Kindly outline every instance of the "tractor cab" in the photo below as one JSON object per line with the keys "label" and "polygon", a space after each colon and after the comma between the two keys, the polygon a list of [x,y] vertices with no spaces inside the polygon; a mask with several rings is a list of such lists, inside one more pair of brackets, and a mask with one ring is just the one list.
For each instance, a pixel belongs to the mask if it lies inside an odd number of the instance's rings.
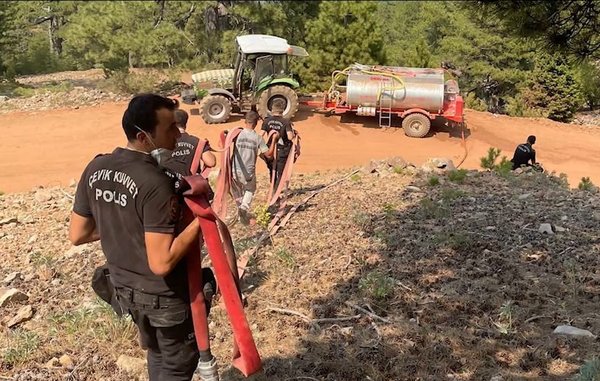
{"label": "tractor cab", "polygon": [[295,115],[298,107],[298,97],[295,90],[300,85],[289,72],[289,56],[305,57],[309,55],[305,49],[297,46],[289,45],[285,39],[267,35],[245,35],[236,37],[237,50],[233,69],[212,70],[199,73],[193,75],[195,100],[199,99],[200,107],[200,114],[206,123],[221,123],[227,120],[232,111],[239,112],[245,112],[254,107],[263,118],[270,114],[272,103],[275,99],[282,99],[285,104],[284,117],[291,118]]}

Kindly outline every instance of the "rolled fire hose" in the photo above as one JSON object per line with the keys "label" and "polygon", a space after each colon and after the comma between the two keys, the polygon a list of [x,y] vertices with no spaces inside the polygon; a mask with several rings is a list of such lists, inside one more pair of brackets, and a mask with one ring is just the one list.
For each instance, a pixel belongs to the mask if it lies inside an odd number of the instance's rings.
{"label": "rolled fire hose", "polygon": [[[187,207],[184,213],[185,220],[189,221],[194,218],[198,219],[202,235],[196,247],[186,256],[190,297],[190,304],[195,335],[201,358],[198,368],[203,381],[218,381],[217,363],[210,351],[207,313],[202,287],[201,248],[203,240],[206,244],[208,253],[214,268],[216,278],[233,332],[233,366],[238,369],[247,377],[259,371],[262,366],[260,356],[255,344],[246,318],[243,309],[239,285],[234,277],[237,273],[236,263],[229,263],[225,252],[235,255],[231,238],[225,224],[221,222],[216,214],[211,208],[208,199],[208,195],[210,188],[206,179],[200,175],[192,175],[183,178],[187,190],[183,193]],[[193,161],[192,170],[197,167],[202,150],[197,150]]]}
{"label": "rolled fire hose", "polygon": [[217,181],[217,185],[215,195],[212,206],[214,211],[221,219],[225,219],[227,215],[227,206],[225,200],[227,193],[233,197],[231,193],[232,173],[231,165],[232,151],[235,140],[243,129],[241,128],[235,128],[226,134],[223,130],[220,135],[220,141],[222,154],[220,172]]}

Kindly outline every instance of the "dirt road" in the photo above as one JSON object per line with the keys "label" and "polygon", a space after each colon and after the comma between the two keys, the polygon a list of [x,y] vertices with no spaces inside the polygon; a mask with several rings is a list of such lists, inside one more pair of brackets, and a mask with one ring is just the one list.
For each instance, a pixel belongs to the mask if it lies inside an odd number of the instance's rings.
{"label": "dirt road", "polygon": [[[95,154],[111,151],[115,146],[125,144],[120,122],[126,103],[107,103],[99,106],[37,112],[17,112],[0,115],[0,130],[2,135],[0,155],[0,191],[7,192],[27,191],[38,185],[48,186],[68,184],[71,179],[78,179],[83,168]],[[399,156],[418,165],[432,157],[447,157],[459,162],[465,154],[459,131],[449,131],[443,126],[437,126],[430,137],[422,139],[407,138],[400,129],[380,130],[376,125],[376,118],[349,116],[327,116],[313,112],[307,107],[303,107],[295,119],[295,125],[302,137],[302,155],[296,166],[296,173],[363,165],[372,159]],[[486,113],[467,111],[466,116],[469,130],[466,138],[468,153],[463,168],[479,168],[479,160],[491,146],[498,147],[510,158],[516,145],[524,141],[530,133],[538,136],[537,148],[539,160],[547,169],[566,173],[571,184],[576,186],[582,176],[589,176],[596,184],[600,184],[600,129],[593,129],[541,120],[496,116]],[[191,116],[188,131],[215,142],[221,130],[243,125],[240,117],[235,117],[227,124],[206,126],[199,116]]]}

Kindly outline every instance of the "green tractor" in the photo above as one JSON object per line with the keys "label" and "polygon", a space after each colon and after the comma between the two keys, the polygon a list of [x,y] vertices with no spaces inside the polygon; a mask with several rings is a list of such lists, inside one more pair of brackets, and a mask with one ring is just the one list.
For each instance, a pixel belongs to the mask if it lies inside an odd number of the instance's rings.
{"label": "green tractor", "polygon": [[192,75],[193,89],[182,91],[182,98],[185,103],[190,104],[199,103],[199,112],[204,121],[208,124],[224,123],[228,120],[232,112],[246,112],[254,108],[264,118],[270,114],[274,99],[284,99],[285,107],[283,116],[290,119],[296,114],[298,107],[298,96],[295,90],[299,87],[299,83],[291,76],[288,66],[290,56],[305,57],[309,55],[304,48],[289,45],[286,40],[278,37],[266,35],[245,35],[236,37],[237,47],[237,55],[232,69],[224,69],[205,71]]}

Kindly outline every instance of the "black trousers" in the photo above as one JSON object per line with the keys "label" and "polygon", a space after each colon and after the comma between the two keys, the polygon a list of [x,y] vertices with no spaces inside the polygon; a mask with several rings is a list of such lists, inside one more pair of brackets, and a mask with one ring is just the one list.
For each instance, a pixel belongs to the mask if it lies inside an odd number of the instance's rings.
{"label": "black trousers", "polygon": [[277,189],[281,180],[285,165],[291,150],[291,146],[287,147],[281,146],[277,146],[277,154],[275,159],[272,165],[274,166],[275,170],[275,189]]}
{"label": "black trousers", "polygon": [[265,160],[268,169],[269,175],[269,180],[271,183],[273,176],[273,170],[274,160],[272,159],[269,159]]}
{"label": "black trousers", "polygon": [[141,293],[128,289],[117,288],[116,292],[118,300],[123,310],[131,315],[139,330],[141,347],[147,350],[149,381],[190,381],[197,367],[199,356],[199,352],[197,347],[189,304],[179,299],[160,297]]}

